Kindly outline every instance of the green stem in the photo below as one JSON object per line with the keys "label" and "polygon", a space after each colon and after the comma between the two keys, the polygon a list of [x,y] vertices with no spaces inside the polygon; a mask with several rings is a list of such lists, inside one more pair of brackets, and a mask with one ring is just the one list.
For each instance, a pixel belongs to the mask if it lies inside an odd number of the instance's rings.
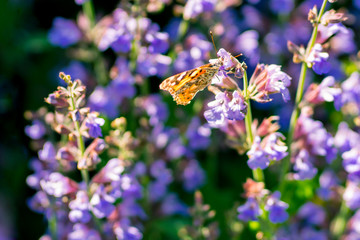
{"label": "green stem", "polygon": [[[57,237],[57,224],[56,213],[54,209],[53,212],[52,211],[51,216],[49,220],[49,229],[51,237],[51,239],[55,240],[59,239]],[[56,204],[52,201],[51,201],[53,205],[54,207],[55,205]]]}
{"label": "green stem", "polygon": [[89,0],[85,2],[82,6],[84,14],[86,15],[90,23],[90,26],[93,27],[94,27],[95,23],[95,14],[94,7],[92,1],[93,0]]}
{"label": "green stem", "polygon": [[[77,133],[77,144],[79,148],[80,153],[80,157],[79,160],[83,158],[85,150],[85,146],[84,141],[81,134],[80,127],[80,123],[75,119],[73,119],[75,130]],[[89,194],[89,174],[87,170],[86,169],[82,169],[81,172],[82,177],[85,183],[86,183],[86,187]],[[71,106],[73,112],[74,111],[76,110],[75,100],[74,98],[73,87],[71,86],[69,86],[71,102]]]}
{"label": "green stem", "polygon": [[[250,100],[248,96],[248,79],[246,69],[244,72],[243,80],[243,84],[245,96],[244,96],[246,100],[247,106],[247,113],[245,117],[245,124],[247,136],[247,140],[249,144],[249,146],[251,146],[254,140],[254,136],[253,135],[251,126],[252,124],[252,115],[251,111]],[[264,182],[264,176],[263,171],[259,168],[252,170],[254,179],[257,181]]]}
{"label": "green stem", "polygon": [[177,40],[178,38],[178,42],[181,42],[185,36],[187,31],[189,27],[189,21],[183,19],[180,24],[179,26]]}
{"label": "green stem", "polygon": [[347,207],[345,202],[343,200],[338,214],[337,213],[337,217],[331,222],[330,227],[330,231],[334,239],[340,239],[340,238],[344,232],[347,223],[347,219],[350,212],[350,209]]}
{"label": "green stem", "polygon": [[[286,181],[285,176],[289,169],[291,156],[291,144],[293,140],[293,137],[297,121],[300,114],[300,108],[299,106],[302,100],[304,92],[305,81],[307,69],[308,68],[307,64],[303,61],[301,68],[297,90],[295,104],[291,117],[288,136],[287,137],[287,143],[289,151],[288,157],[284,159],[282,163],[282,167],[280,175],[280,191],[283,192],[285,186],[284,185]],[[317,35],[318,29],[318,21],[314,25],[313,31],[306,51],[307,55],[309,54],[315,43]],[[324,0],[318,16],[318,20],[320,21],[323,14],[326,6],[327,0]]]}
{"label": "green stem", "polygon": [[[105,62],[101,54],[96,46],[93,46],[94,50],[95,53],[96,51],[96,57],[94,61],[94,70],[96,75],[96,79],[99,84],[104,85],[107,83],[108,79],[107,71]],[[92,28],[94,27],[96,23],[95,14],[94,8],[92,0],[88,0],[82,5],[83,11],[85,15],[88,19],[90,23],[90,27]]]}

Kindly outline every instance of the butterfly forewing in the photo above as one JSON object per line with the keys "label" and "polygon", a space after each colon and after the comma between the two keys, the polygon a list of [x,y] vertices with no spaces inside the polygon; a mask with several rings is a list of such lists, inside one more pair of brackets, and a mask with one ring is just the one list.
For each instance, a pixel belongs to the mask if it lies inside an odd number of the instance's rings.
{"label": "butterfly forewing", "polygon": [[198,92],[202,90],[210,84],[212,77],[219,71],[219,67],[212,64],[207,64],[200,67],[187,71],[178,74],[168,78],[163,81],[160,86],[160,89],[168,91],[173,97],[177,104],[184,105],[189,104],[196,94]]}

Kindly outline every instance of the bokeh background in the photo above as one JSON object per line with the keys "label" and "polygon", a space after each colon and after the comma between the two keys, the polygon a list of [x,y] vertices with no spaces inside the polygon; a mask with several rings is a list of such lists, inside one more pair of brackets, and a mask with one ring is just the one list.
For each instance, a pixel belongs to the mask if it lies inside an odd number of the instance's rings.
{"label": "bokeh background", "polygon": [[[0,239],[37,239],[45,232],[46,222],[43,216],[31,211],[26,204],[29,197],[36,193],[26,185],[26,178],[31,172],[29,168],[29,160],[38,154],[31,150],[30,139],[24,134],[24,127],[30,123],[23,116],[28,109],[34,111],[46,105],[43,99],[59,85],[58,72],[66,68],[73,59],[73,53],[52,45],[47,38],[55,17],[59,16],[70,19],[75,19],[82,8],[70,0],[31,0],[27,1],[15,0],[1,0],[0,5],[0,117],[1,121],[0,150],[0,231]],[[304,20],[298,23],[294,20],[307,15],[302,9],[308,9],[315,3],[320,5],[322,1],[235,1],[230,15],[223,15],[223,21],[232,21],[240,33],[253,29],[257,36],[253,37],[245,36],[241,47],[233,46],[231,50],[241,50],[246,53],[244,59],[249,65],[249,70],[253,69],[257,61],[282,64],[284,69],[293,77],[292,94],[293,96],[300,68],[290,63],[291,55],[286,48],[286,39],[295,39],[298,44],[307,42],[311,32],[311,25]],[[223,229],[227,228],[226,218],[230,216],[224,213],[241,202],[242,185],[251,174],[244,157],[240,157],[236,151],[228,148],[223,144],[225,137],[219,134],[212,138],[212,144],[220,146],[215,153],[210,155],[205,151],[198,153],[198,158],[207,175],[207,183],[201,188],[205,199],[218,214],[216,218]],[[338,55],[343,60],[333,72],[341,80],[354,69],[349,59],[350,54],[355,56],[359,45],[360,31],[360,1],[349,1],[341,0],[332,6],[336,9],[341,9],[351,15],[347,25],[353,32],[353,40],[354,48]],[[292,103],[282,104],[279,111],[280,97],[272,103],[264,105],[254,104],[254,116],[260,118],[274,114],[281,115],[281,130],[286,132],[290,114]],[[165,6],[164,10],[157,13],[149,13],[148,17],[158,24],[163,31],[174,16],[173,8],[177,5],[185,4],[182,1],[175,1]],[[95,13],[99,17],[111,13],[119,2],[114,0],[100,1],[94,0]],[[333,116],[327,125],[336,126],[340,120],[329,104],[328,111],[324,110],[317,114],[318,118]],[[207,34],[209,27],[195,20],[191,30]],[[161,77],[151,77],[151,93],[159,92],[158,86],[162,79]],[[273,174],[270,170],[267,174],[267,188],[271,189],[275,182]],[[182,199],[190,205],[194,195],[184,193]],[[218,46],[224,44],[221,39],[225,36],[226,32],[215,36]],[[291,2],[288,9],[275,10],[283,2]],[[110,63],[114,58],[113,54],[108,51],[103,53]],[[166,95],[166,100],[172,108],[176,108],[170,97]],[[165,232],[166,225],[158,224],[159,232]],[[307,34],[300,36],[293,35],[300,30]],[[87,63],[88,73],[92,74],[93,70]],[[169,70],[165,77],[175,73]],[[186,107],[185,112],[193,112]],[[323,77],[314,77],[319,80]],[[216,53],[210,53],[214,57]],[[176,124],[176,118],[172,123]]]}

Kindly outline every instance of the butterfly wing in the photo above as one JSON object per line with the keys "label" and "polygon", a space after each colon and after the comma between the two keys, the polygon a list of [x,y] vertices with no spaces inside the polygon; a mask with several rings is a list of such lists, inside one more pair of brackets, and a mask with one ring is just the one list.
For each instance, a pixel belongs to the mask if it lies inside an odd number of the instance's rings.
{"label": "butterfly wing", "polygon": [[207,64],[200,67],[187,71],[178,74],[168,78],[163,81],[160,85],[160,89],[168,91],[173,97],[177,104],[183,105],[187,105],[193,99],[197,92],[202,90],[210,84],[212,78],[218,71],[220,68],[211,64]]}

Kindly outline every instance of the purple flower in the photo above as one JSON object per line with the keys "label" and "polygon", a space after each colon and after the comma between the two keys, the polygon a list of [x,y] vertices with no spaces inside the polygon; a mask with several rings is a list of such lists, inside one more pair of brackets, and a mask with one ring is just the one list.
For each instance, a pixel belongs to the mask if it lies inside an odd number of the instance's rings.
{"label": "purple flower", "polygon": [[166,152],[167,156],[171,159],[177,159],[185,155],[187,151],[187,150],[182,141],[180,137],[179,137],[171,140],[166,148]]}
{"label": "purple flower", "polygon": [[219,92],[219,93],[215,95],[215,100],[207,104],[210,109],[209,109],[204,112],[204,116],[207,121],[208,121],[210,126],[215,127],[220,127],[224,125],[225,124],[225,120],[224,109],[226,109],[226,106],[230,100],[228,96],[230,94],[227,94],[223,92]]}
{"label": "purple flower", "polygon": [[265,209],[269,211],[269,220],[273,223],[280,223],[285,222],[288,218],[289,216],[286,210],[289,206],[288,204],[282,201],[280,201],[280,192],[276,191],[278,192],[275,192],[268,198],[266,202]]}
{"label": "purple flower", "polygon": [[100,118],[97,117],[94,113],[90,113],[87,117],[86,124],[85,124],[88,129],[89,133],[89,136],[93,138],[102,137],[101,129],[100,127],[104,125],[105,121],[104,119]]}
{"label": "purple flower", "polygon": [[253,144],[251,148],[247,153],[249,158],[248,163],[249,168],[254,169],[258,168],[263,169],[267,168],[269,165],[271,160],[278,161],[282,159],[288,155],[287,151],[287,147],[280,141],[281,138],[284,139],[284,136],[280,133],[275,132],[265,137],[262,142],[260,136],[256,136]]}
{"label": "purple flower", "polygon": [[338,185],[339,181],[339,180],[336,175],[332,170],[325,170],[320,176],[319,180],[320,186],[318,190],[317,191],[318,196],[322,199],[324,200],[328,200],[334,196],[335,196],[335,193],[333,189],[334,188]]}
{"label": "purple flower", "polygon": [[74,224],[73,231],[68,234],[67,239],[72,240],[79,240],[86,239],[97,240],[101,240],[101,236],[100,235],[95,229],[91,229],[86,225],[79,223],[78,224]]}
{"label": "purple flower", "polygon": [[43,191],[39,191],[35,193],[28,202],[28,205],[30,209],[39,213],[45,213],[46,211],[50,206],[50,201],[48,195]]}
{"label": "purple flower", "polygon": [[69,206],[70,210],[69,215],[69,220],[72,222],[77,222],[86,223],[90,221],[91,219],[91,215],[89,211],[89,200],[86,191],[81,190],[77,192],[76,197],[74,200],[70,201]]}
{"label": "purple flower", "polygon": [[107,217],[115,210],[115,206],[112,204],[116,201],[113,197],[108,195],[105,191],[105,187],[101,184],[91,198],[90,203],[90,209],[97,218],[102,218]]}
{"label": "purple flower", "polygon": [[190,148],[194,150],[202,149],[206,149],[209,146],[210,142],[210,138],[211,132],[210,128],[206,125],[200,125],[200,119],[196,117],[194,117],[191,121],[186,132],[186,136],[188,139],[188,143]]}
{"label": "purple flower", "polygon": [[220,92],[215,96],[215,100],[207,104],[211,108],[204,112],[205,119],[209,122],[210,126],[215,127],[222,127],[225,123],[225,119],[234,120],[240,120],[244,119],[246,113],[247,107],[246,103],[242,95],[238,91],[234,91],[232,94],[226,91],[224,92]]}
{"label": "purple flower", "polygon": [[[322,82],[319,85],[315,84],[311,84],[305,94],[305,98],[309,103],[318,104],[326,101],[327,102],[333,102],[340,97],[341,91],[341,90],[342,89],[333,87],[335,83],[335,78],[331,76],[327,76],[329,77],[324,78]],[[338,111],[339,110],[337,104],[334,104]]]}
{"label": "purple flower", "polygon": [[297,216],[304,220],[309,224],[322,226],[321,225],[324,223],[326,214],[323,208],[322,207],[311,202],[307,202],[309,203],[305,203],[298,211]]}
{"label": "purple flower", "polygon": [[187,205],[182,202],[181,201],[178,197],[177,195],[172,193],[173,194],[168,194],[164,199],[161,205],[161,209],[164,214],[167,215],[172,215],[177,214],[184,215],[188,215],[188,209]]}
{"label": "purple flower", "polygon": [[186,20],[192,19],[197,17],[199,15],[204,12],[210,12],[214,10],[216,2],[216,0],[188,0],[184,8],[183,18]]}
{"label": "purple flower", "polygon": [[274,13],[279,14],[289,14],[294,7],[294,1],[292,0],[271,0],[270,3],[270,8]]}
{"label": "purple flower", "polygon": [[132,198],[137,199],[142,197],[142,187],[138,181],[137,182],[136,178],[128,174],[123,174],[120,181],[121,184],[122,196],[125,200],[127,198]]}
{"label": "purple flower", "polygon": [[[351,34],[349,30],[341,23],[330,23],[326,26],[322,24],[319,24],[318,29],[318,33],[317,42],[322,43],[323,43],[327,40],[334,35],[340,34],[341,35],[346,35]],[[326,12],[323,16],[323,18],[327,16],[325,15],[330,12]]]}
{"label": "purple flower", "polygon": [[119,113],[118,107],[118,103],[113,97],[109,88],[105,88],[101,86],[97,86],[90,96],[89,95],[88,104],[89,106],[92,111],[97,111],[103,113],[110,118],[115,118]]}
{"label": "purple flower", "polygon": [[154,76],[163,77],[167,71],[169,66],[171,63],[171,58],[167,56],[156,53],[152,54],[144,47],[143,47],[141,48],[140,48],[138,57],[137,62],[137,72],[143,76],[145,77]]}
{"label": "purple flower", "polygon": [[338,106],[342,106],[346,104],[351,104],[351,110],[356,114],[360,113],[360,73],[356,72],[353,72],[350,77],[341,84],[342,92],[341,96],[338,100]]}
{"label": "purple flower", "polygon": [[198,67],[204,64],[204,61],[208,59],[207,57],[212,49],[212,44],[207,40],[205,36],[201,34],[190,34],[185,40],[184,46],[185,50],[180,52],[177,57],[174,63],[174,71],[178,72],[182,72],[192,68]]}
{"label": "purple flower", "polygon": [[48,37],[51,44],[64,48],[65,48],[76,43],[81,40],[82,34],[81,32],[75,23],[71,20],[59,17],[56,17],[53,22],[53,24],[52,28],[49,32]]}
{"label": "purple flower", "polygon": [[258,203],[255,198],[249,197],[244,205],[242,205],[237,208],[238,213],[238,219],[246,222],[251,221],[257,221],[258,216],[261,214],[261,210]]}
{"label": "purple flower", "polygon": [[127,197],[127,198],[122,199],[122,201],[118,206],[118,210],[121,214],[122,217],[138,217],[141,219],[146,219],[146,215],[144,211],[141,206],[137,203],[136,204],[136,199]]}
{"label": "purple flower", "polygon": [[127,219],[122,219],[122,220],[114,224],[114,225],[113,229],[116,236],[116,239],[121,240],[138,240],[143,239],[143,236],[139,229],[133,226],[130,226],[130,221]]}
{"label": "purple flower", "polygon": [[166,163],[162,160],[157,160],[152,164],[150,168],[150,172],[151,176],[155,178],[155,181],[151,182],[149,185],[149,196],[152,202],[153,201],[157,201],[164,197],[166,195],[168,186],[173,180],[172,174],[170,170],[166,168]]}
{"label": "purple flower", "polygon": [[360,148],[354,148],[342,154],[343,162],[343,166],[345,170],[349,173],[348,178],[349,180],[353,182],[360,183]]}
{"label": "purple flower", "polygon": [[282,159],[288,155],[287,151],[287,147],[286,145],[282,143],[280,139],[282,139],[284,140],[285,138],[281,133],[275,132],[266,137],[263,141],[265,141],[264,151],[268,154],[270,160],[273,160],[278,161]]}
{"label": "purple flower", "polygon": [[310,52],[308,58],[307,56],[307,61],[312,67],[315,73],[316,73],[320,75],[329,72],[331,66],[328,61],[329,55],[327,52],[322,52],[323,50],[322,45],[318,43],[314,45]]}
{"label": "purple flower", "polygon": [[294,179],[298,180],[311,179],[316,175],[317,171],[317,169],[313,166],[312,162],[313,160],[307,150],[303,149],[296,155],[295,160],[294,168],[295,172],[294,175]]}
{"label": "purple flower", "polygon": [[30,137],[32,139],[36,140],[40,139],[45,135],[46,131],[45,125],[39,120],[33,120],[31,125],[29,125],[25,127],[25,131],[26,135]]}
{"label": "purple flower", "polygon": [[358,184],[350,181],[348,181],[347,184],[346,188],[343,194],[343,198],[346,203],[346,204],[351,210],[355,210],[359,208],[360,206],[360,189],[358,186]]}
{"label": "purple flower", "polygon": [[247,153],[249,159],[247,162],[248,166],[252,169],[261,168],[259,169],[264,169],[268,167],[270,163],[270,160],[267,154],[263,149],[261,145],[261,138],[258,136],[256,136],[250,150]]}
{"label": "purple flower", "polygon": [[[325,157],[328,163],[331,163],[335,159],[337,150],[334,146],[334,142],[333,138],[326,130],[323,125],[321,121],[316,121],[310,118],[310,113],[308,112],[309,108],[303,108],[302,112],[298,120],[295,130],[294,136],[298,143],[297,147],[299,150],[304,149],[307,151],[307,154],[316,155]],[[310,163],[309,161],[306,162]]]}
{"label": "purple flower", "polygon": [[39,150],[38,155],[39,159],[45,162],[50,163],[54,163],[56,160],[56,152],[55,148],[51,142],[45,142],[44,146],[43,144],[43,149]]}
{"label": "purple flower", "polygon": [[334,143],[337,148],[339,148],[340,152],[343,153],[350,150],[355,147],[359,142],[360,144],[360,134],[356,132],[351,130],[346,122],[341,122],[338,127],[337,133],[336,134],[334,138]]}
{"label": "purple flower", "polygon": [[51,173],[48,177],[48,179],[44,179],[40,180],[40,184],[42,189],[48,194],[57,197],[61,197],[68,194],[73,193],[77,190],[77,183],[70,179],[57,172],[53,172],[55,173]]}
{"label": "purple flower", "polygon": [[164,53],[168,50],[169,46],[169,37],[168,33],[157,32],[155,33],[148,33],[145,37],[146,41],[151,45],[148,47],[149,53],[153,54],[155,53],[159,53],[163,54]]}
{"label": "purple flower", "polygon": [[166,168],[166,163],[162,160],[158,160],[154,162],[153,162],[150,168],[150,175],[161,182],[168,184],[172,182],[173,181],[172,174],[170,170]]}
{"label": "purple flower", "polygon": [[114,159],[109,160],[105,166],[101,169],[99,173],[98,173],[93,177],[92,181],[98,183],[107,183],[120,181],[121,177],[121,175],[124,171],[124,162],[117,158],[112,158]]}
{"label": "purple flower", "polygon": [[162,100],[160,96],[161,95],[150,95],[143,101],[142,106],[150,117],[149,122],[152,126],[155,126],[166,121],[168,117],[168,110],[167,106]]}
{"label": "purple flower", "polygon": [[184,187],[185,190],[189,192],[193,192],[205,183],[205,173],[203,169],[201,167],[197,160],[190,160],[184,170],[182,175]]}
{"label": "purple flower", "polygon": [[248,30],[241,33],[241,34],[236,37],[235,44],[235,51],[238,52],[242,53],[246,56],[249,57],[249,61],[252,66],[256,65],[258,62],[260,58],[259,41],[259,33],[255,30]]}
{"label": "purple flower", "polygon": [[272,64],[270,65],[258,64],[250,80],[249,85],[249,90],[251,99],[260,102],[265,102],[269,101],[269,94],[277,93],[281,93],[284,101],[290,100],[290,96],[287,87],[289,87],[291,83],[291,77],[285,73],[281,71],[281,66]]}

